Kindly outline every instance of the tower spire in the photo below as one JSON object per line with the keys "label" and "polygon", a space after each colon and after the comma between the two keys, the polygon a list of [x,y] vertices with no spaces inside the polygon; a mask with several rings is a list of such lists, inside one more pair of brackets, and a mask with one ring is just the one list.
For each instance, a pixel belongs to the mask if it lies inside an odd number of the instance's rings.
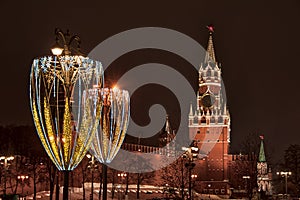
{"label": "tower spire", "polygon": [[264,150],[264,146],[263,141],[264,137],[262,136],[260,136],[261,141],[260,148],[259,157],[258,161],[261,162],[266,162],[266,159]]}
{"label": "tower spire", "polygon": [[192,101],[190,104],[190,109],[189,116],[193,116],[193,110]]}
{"label": "tower spire", "polygon": [[203,62],[207,63],[209,61],[214,61],[212,62],[216,63],[215,53],[214,50],[213,39],[212,35],[214,31],[214,29],[213,25],[208,25],[207,28],[209,32],[209,37],[208,44],[206,52],[205,61]]}
{"label": "tower spire", "polygon": [[165,124],[163,128],[160,132],[160,139],[159,137],[160,142],[160,146],[162,147],[169,143],[174,137],[172,128],[169,120],[169,116],[167,114]]}
{"label": "tower spire", "polygon": [[159,143],[159,147],[162,148],[166,147],[166,155],[169,156],[175,156],[175,132],[172,130],[169,119],[169,118],[168,114],[166,117],[166,121],[164,126],[160,133]]}
{"label": "tower spire", "polygon": [[169,119],[169,115],[167,115],[166,118],[165,126],[165,130],[164,131],[169,135],[173,133],[170,123]]}

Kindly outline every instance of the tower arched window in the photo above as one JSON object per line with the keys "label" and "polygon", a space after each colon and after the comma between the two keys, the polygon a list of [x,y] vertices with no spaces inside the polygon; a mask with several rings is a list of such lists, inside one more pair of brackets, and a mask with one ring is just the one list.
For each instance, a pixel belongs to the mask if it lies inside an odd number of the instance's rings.
{"label": "tower arched window", "polygon": [[198,123],[198,117],[196,115],[193,119],[193,123]]}
{"label": "tower arched window", "polygon": [[206,75],[208,76],[206,77],[211,77],[212,74],[211,69],[208,69]]}
{"label": "tower arched window", "polygon": [[219,116],[218,121],[218,123],[223,123],[223,117],[221,116]]}

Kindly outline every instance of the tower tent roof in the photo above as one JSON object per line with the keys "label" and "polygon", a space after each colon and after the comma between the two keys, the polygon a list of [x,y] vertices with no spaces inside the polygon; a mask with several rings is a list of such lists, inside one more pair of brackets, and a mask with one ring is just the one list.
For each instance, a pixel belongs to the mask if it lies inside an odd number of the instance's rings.
{"label": "tower tent roof", "polygon": [[175,136],[173,131],[169,120],[169,116],[167,115],[165,124],[164,125],[160,132],[159,139],[161,144],[166,145],[162,143],[170,142]]}
{"label": "tower tent roof", "polygon": [[204,63],[208,63],[210,61],[214,62],[215,63],[216,63],[216,59],[215,54],[213,42],[213,35],[212,37],[214,30],[214,29],[212,25],[211,25],[207,26],[207,27],[209,31],[209,37],[208,44],[206,52],[205,60]]}
{"label": "tower tent roof", "polygon": [[261,162],[266,162],[266,158],[264,150],[264,146],[263,139],[261,139],[261,141],[259,155],[258,161]]}
{"label": "tower tent roof", "polygon": [[164,131],[168,133],[168,134],[172,134],[172,130],[169,119],[169,117],[167,114],[166,119],[165,126],[164,127]]}

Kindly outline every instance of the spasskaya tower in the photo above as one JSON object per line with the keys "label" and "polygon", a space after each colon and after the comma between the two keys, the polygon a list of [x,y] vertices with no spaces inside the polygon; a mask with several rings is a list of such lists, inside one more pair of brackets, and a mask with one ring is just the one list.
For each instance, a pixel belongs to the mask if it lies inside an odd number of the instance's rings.
{"label": "spasskaya tower", "polygon": [[189,132],[190,138],[193,138],[197,144],[199,149],[200,158],[197,162],[197,167],[200,173],[199,178],[201,182],[201,192],[206,193],[223,194],[227,193],[229,188],[228,179],[228,164],[230,157],[228,153],[230,141],[230,117],[226,102],[224,85],[222,84],[221,71],[221,65],[217,61],[213,41],[213,35],[214,29],[212,26],[208,26],[209,36],[206,54],[205,58],[199,69],[199,89],[197,93],[197,108],[190,107],[189,118]]}

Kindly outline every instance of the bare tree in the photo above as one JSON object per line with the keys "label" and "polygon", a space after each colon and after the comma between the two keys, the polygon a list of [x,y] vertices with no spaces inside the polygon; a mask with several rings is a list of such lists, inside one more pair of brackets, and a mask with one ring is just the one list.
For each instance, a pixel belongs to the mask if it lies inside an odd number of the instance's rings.
{"label": "bare tree", "polygon": [[291,177],[288,179],[295,185],[296,191],[293,191],[298,195],[300,195],[300,145],[296,144],[292,144],[286,149],[284,157],[285,164],[284,166],[286,171],[291,171],[292,173]]}
{"label": "bare tree", "polygon": [[50,200],[54,199],[53,198],[54,189],[56,176],[57,176],[57,171],[58,171],[56,167],[50,159],[50,158],[47,157],[46,159],[45,157],[44,164],[46,168],[47,173],[47,177],[49,181],[50,198]]}
{"label": "bare tree", "polygon": [[[178,197],[178,194],[176,194],[174,188],[175,188],[179,189],[183,191],[184,188],[187,187],[188,183],[188,179],[185,177],[188,177],[188,170],[186,166],[185,168],[185,162],[184,158],[180,157],[178,159],[169,165],[162,169],[161,170],[160,176],[162,181],[163,181],[163,185],[169,186],[166,188],[168,194],[173,197]],[[185,194],[181,192],[181,197],[185,196],[183,195]]]}
{"label": "bare tree", "polygon": [[27,163],[26,164],[28,171],[28,173],[33,181],[33,186],[34,190],[33,197],[34,200],[36,199],[37,188],[37,184],[39,183],[43,183],[45,179],[47,173],[47,169],[44,164],[44,162],[45,158],[37,155],[31,155],[28,159]]}

